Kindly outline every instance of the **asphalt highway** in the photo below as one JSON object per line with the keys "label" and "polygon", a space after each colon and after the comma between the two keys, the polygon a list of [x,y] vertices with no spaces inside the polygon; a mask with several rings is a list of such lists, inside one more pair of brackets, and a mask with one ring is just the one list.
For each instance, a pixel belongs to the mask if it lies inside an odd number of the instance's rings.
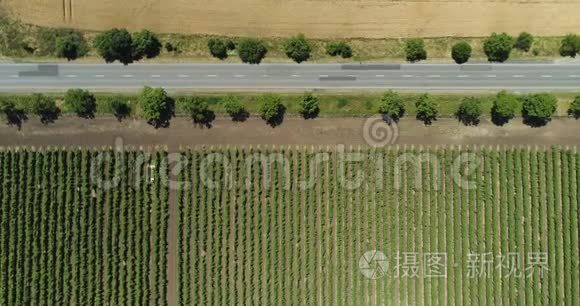
{"label": "asphalt highway", "polygon": [[580,64],[471,64],[465,65],[443,64],[268,64],[255,65],[235,64],[134,64],[127,66],[115,64],[3,64],[0,67],[0,92],[62,91],[71,88],[83,88],[101,91],[135,91],[146,85],[163,87],[170,90],[298,90],[314,89],[345,90],[371,89],[380,90],[389,89],[431,91],[497,90],[502,89],[528,91],[580,91]]}

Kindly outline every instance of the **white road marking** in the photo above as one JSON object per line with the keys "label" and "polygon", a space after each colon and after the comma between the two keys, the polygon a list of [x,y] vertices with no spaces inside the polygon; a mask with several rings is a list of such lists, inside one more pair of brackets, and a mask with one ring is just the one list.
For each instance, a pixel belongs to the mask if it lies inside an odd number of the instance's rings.
{"label": "white road marking", "polygon": [[131,78],[134,76],[132,75],[123,75],[124,78]]}
{"label": "white road marking", "polygon": [[152,78],[159,78],[162,76],[158,75],[151,75]]}
{"label": "white road marking", "polygon": [[76,75],[66,75],[66,77],[71,78],[75,78],[78,76]]}
{"label": "white road marking", "polygon": [[265,74],[261,76],[265,78],[268,77],[270,76],[266,74]]}
{"label": "white road marking", "polygon": [[470,76],[466,75],[459,75],[456,77],[461,78],[466,78]]}
{"label": "white road marking", "polygon": [[213,78],[217,77],[217,75],[207,75],[207,77]]}
{"label": "white road marking", "polygon": [[402,75],[402,77],[406,78],[410,78],[414,76],[412,75],[411,75],[405,74],[407,75]]}
{"label": "white road marking", "polygon": [[486,75],[486,77],[490,78],[494,78],[497,76],[495,75]]}
{"label": "white road marking", "polygon": [[376,77],[384,77],[384,75],[376,75]]}
{"label": "white road marking", "polygon": [[521,75],[513,75],[512,77],[517,78],[521,78],[525,76]]}
{"label": "white road marking", "polygon": [[19,78],[19,75],[10,75],[10,78]]}
{"label": "white road marking", "polygon": [[96,78],[103,78],[106,76],[102,75],[95,75]]}
{"label": "white road marking", "polygon": [[543,75],[540,77],[545,78],[550,78],[553,76],[551,75]]}
{"label": "white road marking", "polygon": [[246,76],[244,75],[235,75],[234,77],[238,78],[242,78]]}
{"label": "white road marking", "polygon": [[580,75],[570,75],[567,77],[574,78],[580,78]]}
{"label": "white road marking", "polygon": [[327,75],[319,75],[319,77],[323,78],[327,78],[329,76]]}
{"label": "white road marking", "polygon": [[188,75],[180,74],[179,77],[182,78],[187,78],[190,76]]}
{"label": "white road marking", "polygon": [[300,77],[300,75],[298,75],[294,74],[294,75],[291,76],[293,77]]}

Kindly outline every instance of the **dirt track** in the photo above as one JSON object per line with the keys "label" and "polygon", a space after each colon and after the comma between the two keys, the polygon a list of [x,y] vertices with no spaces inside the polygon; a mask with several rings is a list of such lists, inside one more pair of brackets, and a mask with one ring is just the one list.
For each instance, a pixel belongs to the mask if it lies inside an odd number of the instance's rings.
{"label": "dirt track", "polygon": [[541,36],[555,36],[577,31],[580,27],[580,19],[576,17],[580,9],[580,2],[563,0],[510,0],[500,1],[478,0],[450,1],[430,0],[417,1],[413,0],[360,0],[296,0],[290,1],[268,0],[127,0],[123,1],[103,0],[98,1],[80,0],[0,0],[16,16],[29,23],[48,26],[63,26],[94,30],[100,30],[116,27],[126,27],[132,30],[146,28],[165,33],[196,33],[241,36],[287,36],[302,32],[309,36],[318,38],[343,37],[375,38],[394,37],[444,37],[448,36],[475,37],[487,36],[492,31],[505,31],[515,34],[524,30]]}
{"label": "dirt track", "polygon": [[[265,124],[261,119],[252,118],[242,123],[235,123],[227,118],[217,118],[212,128],[201,128],[193,125],[191,121],[184,118],[173,118],[170,128],[157,130],[140,120],[127,120],[120,123],[111,117],[104,117],[91,120],[79,119],[75,117],[64,117],[44,127],[35,117],[24,124],[21,131],[5,125],[0,126],[0,146],[18,145],[23,146],[114,146],[116,139],[122,139],[123,145],[148,146],[165,145],[171,150],[177,150],[179,146],[212,145],[332,145],[340,144],[351,145],[366,145],[363,134],[365,118],[323,118],[307,121],[300,118],[287,118],[280,127],[273,128]],[[498,127],[485,120],[478,127],[465,127],[453,119],[442,119],[427,127],[413,118],[404,118],[399,125],[399,136],[395,144],[402,145],[471,145],[475,144],[488,145],[536,145],[540,146],[559,145],[580,145],[580,121],[571,119],[555,119],[543,128],[530,128],[517,119],[503,127]]]}

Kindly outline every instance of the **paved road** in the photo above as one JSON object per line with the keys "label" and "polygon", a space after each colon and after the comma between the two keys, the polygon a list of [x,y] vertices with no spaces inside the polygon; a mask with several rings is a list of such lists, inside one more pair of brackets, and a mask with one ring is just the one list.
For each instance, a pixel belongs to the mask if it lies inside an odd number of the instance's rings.
{"label": "paved road", "polygon": [[483,64],[465,65],[433,64],[365,64],[361,65],[319,64],[271,64],[255,65],[233,64],[137,64],[125,66],[115,64],[90,65],[72,64],[50,65],[22,64],[0,64],[0,92],[35,91],[61,91],[68,88],[76,87],[106,91],[134,91],[145,85],[160,86],[174,90],[201,89],[291,90],[318,89],[385,89],[434,90],[453,91],[506,89],[528,91],[575,91],[580,89],[580,64]]}

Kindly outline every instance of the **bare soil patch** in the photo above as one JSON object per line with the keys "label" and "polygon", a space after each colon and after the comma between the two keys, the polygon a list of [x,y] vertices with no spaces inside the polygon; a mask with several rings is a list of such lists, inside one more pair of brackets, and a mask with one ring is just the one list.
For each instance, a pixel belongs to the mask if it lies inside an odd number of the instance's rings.
{"label": "bare soil patch", "polygon": [[[321,118],[313,120],[306,120],[299,118],[288,118],[279,126],[274,129],[258,118],[250,118],[247,122],[235,123],[228,118],[218,117],[211,128],[201,128],[194,126],[190,120],[183,118],[174,118],[169,129],[155,129],[142,120],[127,120],[120,123],[111,117],[100,117],[90,120],[81,119],[70,116],[65,116],[54,123],[45,126],[34,118],[25,123],[20,131],[15,128],[4,125],[0,126],[0,146],[115,146],[115,140],[121,140],[124,145],[145,146],[166,146],[171,150],[177,150],[181,146],[212,145],[335,145],[339,144],[352,145],[366,145],[363,135],[364,118]],[[540,146],[561,145],[580,145],[580,121],[564,118],[555,119],[546,126],[539,128],[530,128],[517,119],[502,127],[495,126],[485,118],[477,127],[465,127],[453,119],[441,119],[430,126],[426,126],[413,118],[404,118],[399,124],[399,136],[396,145],[424,145],[428,146],[447,145],[536,145]]]}
{"label": "bare soil patch", "polygon": [[485,36],[494,31],[504,31],[514,34],[524,30],[541,36],[555,36],[576,31],[580,26],[577,14],[580,9],[580,2],[563,0],[513,0],[497,1],[475,0],[424,1],[368,0],[295,0],[289,1],[267,0],[138,0],[117,1],[111,0],[92,1],[88,0],[0,0],[11,13],[25,22],[44,26],[71,27],[89,30],[102,30],[114,27],[126,27],[132,30],[146,28],[164,33],[197,33],[242,36],[276,37],[294,35],[301,32],[309,36],[319,38],[342,37],[377,38],[388,37],[443,37],[448,36],[471,37]]}

